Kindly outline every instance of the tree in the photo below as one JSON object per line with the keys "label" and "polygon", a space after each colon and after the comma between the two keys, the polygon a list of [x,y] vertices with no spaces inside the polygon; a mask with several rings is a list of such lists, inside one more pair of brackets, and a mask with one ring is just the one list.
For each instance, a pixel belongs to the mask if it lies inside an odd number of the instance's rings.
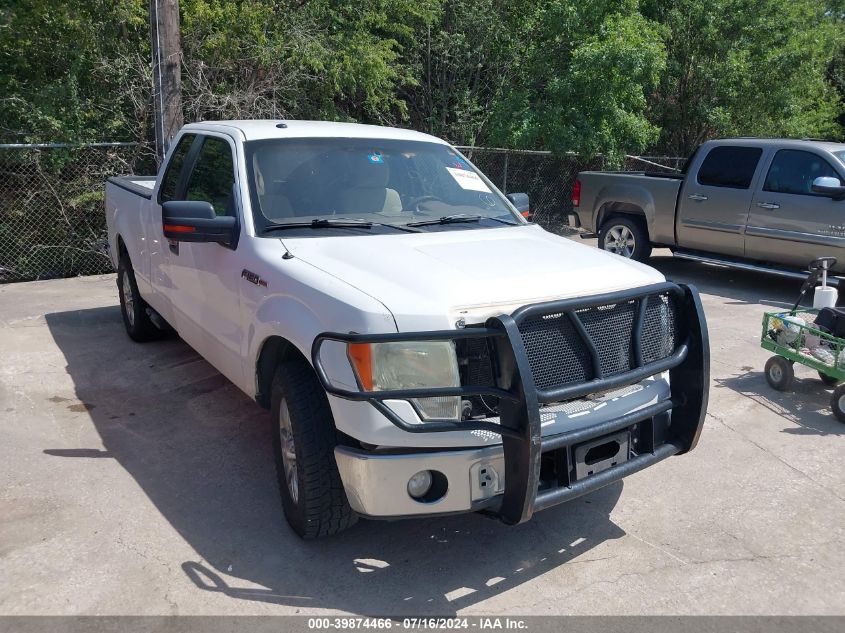
{"label": "tree", "polygon": [[825,79],[825,71],[843,37],[842,25],[825,5],[817,0],[711,0],[648,0],[643,7],[643,14],[667,27],[668,67],[651,99],[652,120],[661,128],[660,147],[669,153],[685,155],[706,139],[718,136],[745,135],[757,136],[832,137],[842,133],[835,120],[842,108],[835,91]]}
{"label": "tree", "polygon": [[4,0],[0,8],[0,131],[7,140],[18,141],[109,140],[134,137],[135,127],[125,115],[122,78],[111,72],[103,72],[108,60],[140,54],[149,61],[149,50],[145,40],[148,28],[146,4],[139,0],[92,0],[87,2],[60,0],[31,0],[25,3]]}
{"label": "tree", "polygon": [[658,130],[648,120],[646,113],[647,98],[666,62],[660,27],[639,14],[636,0],[603,0],[586,3],[575,0],[553,0],[539,3],[526,3],[524,25],[517,39],[524,43],[518,57],[520,61],[520,75],[497,108],[494,138],[503,145],[550,149],[557,152],[574,151],[592,155],[602,152],[617,160],[627,152],[642,150],[657,138]]}

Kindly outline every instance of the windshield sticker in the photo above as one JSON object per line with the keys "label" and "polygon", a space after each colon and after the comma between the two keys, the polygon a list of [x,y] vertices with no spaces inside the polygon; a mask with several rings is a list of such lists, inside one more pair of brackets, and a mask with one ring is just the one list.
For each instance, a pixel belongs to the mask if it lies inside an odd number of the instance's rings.
{"label": "windshield sticker", "polygon": [[371,163],[378,164],[382,164],[384,161],[383,156],[380,154],[375,152],[368,155],[368,158]]}
{"label": "windshield sticker", "polygon": [[462,189],[490,193],[490,189],[477,173],[464,169],[445,167]]}

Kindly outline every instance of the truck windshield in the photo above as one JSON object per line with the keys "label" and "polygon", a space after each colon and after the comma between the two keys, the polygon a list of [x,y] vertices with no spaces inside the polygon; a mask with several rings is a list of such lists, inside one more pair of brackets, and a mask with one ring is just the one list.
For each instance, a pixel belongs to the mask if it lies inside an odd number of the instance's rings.
{"label": "truck windshield", "polygon": [[[251,201],[257,234],[278,235],[269,230],[274,225],[302,224],[287,228],[286,235],[305,236],[325,236],[329,231],[311,230],[318,225],[332,231],[346,228],[341,221],[353,220],[371,222],[374,229],[388,225],[399,227],[417,224],[417,230],[467,230],[525,223],[492,184],[459,154],[448,146],[436,143],[374,139],[328,138],[299,138],[251,141],[244,144]],[[472,222],[436,221],[465,216],[474,218]],[[347,231],[351,234],[370,234],[374,231]]]}
{"label": "truck windshield", "polygon": [[833,152],[836,157],[844,164],[845,164],[845,151],[836,151],[838,152]]}

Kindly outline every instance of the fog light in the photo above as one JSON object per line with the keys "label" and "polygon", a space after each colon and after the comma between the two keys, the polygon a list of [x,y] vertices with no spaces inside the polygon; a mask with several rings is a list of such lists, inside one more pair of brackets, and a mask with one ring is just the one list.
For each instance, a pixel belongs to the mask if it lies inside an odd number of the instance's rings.
{"label": "fog light", "polygon": [[433,480],[431,470],[423,470],[413,475],[409,480],[407,485],[407,489],[410,496],[416,499],[422,498],[428,493],[431,488]]}

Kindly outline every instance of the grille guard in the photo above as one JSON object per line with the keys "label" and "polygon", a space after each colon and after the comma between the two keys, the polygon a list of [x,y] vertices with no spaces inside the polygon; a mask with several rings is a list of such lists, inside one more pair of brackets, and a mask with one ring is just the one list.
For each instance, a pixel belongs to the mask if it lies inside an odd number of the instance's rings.
{"label": "grille guard", "polygon": [[[396,426],[407,432],[422,433],[481,430],[501,435],[505,461],[505,488],[500,508],[496,512],[505,523],[516,524],[528,520],[535,511],[592,491],[672,455],[692,450],[698,442],[707,409],[709,385],[709,342],[704,314],[698,293],[694,286],[665,282],[644,287],[581,298],[567,299],[524,306],[510,315],[491,316],[482,327],[440,331],[367,334],[322,333],[315,338],[311,352],[313,365],[325,392],[344,399],[369,402]],[[357,343],[454,340],[483,338],[490,339],[496,376],[494,385],[376,391],[349,390],[333,385],[321,362],[320,353],[324,342]],[[671,438],[658,446],[651,445],[651,452],[564,487],[538,492],[541,453],[605,435],[671,411]],[[670,374],[671,398],[594,427],[542,438],[540,423],[540,405],[572,399],[634,383],[668,370]],[[567,314],[590,356],[595,377],[585,381],[543,389],[536,388],[519,326],[530,317]],[[629,301],[638,302],[632,328],[632,369],[609,377],[603,376],[596,346],[575,311]],[[445,396],[494,396],[500,398],[499,423],[484,421],[430,420],[420,424],[408,424],[383,401]],[[670,294],[675,300],[675,349],[669,356],[649,363],[644,362],[640,342],[649,297]]]}

